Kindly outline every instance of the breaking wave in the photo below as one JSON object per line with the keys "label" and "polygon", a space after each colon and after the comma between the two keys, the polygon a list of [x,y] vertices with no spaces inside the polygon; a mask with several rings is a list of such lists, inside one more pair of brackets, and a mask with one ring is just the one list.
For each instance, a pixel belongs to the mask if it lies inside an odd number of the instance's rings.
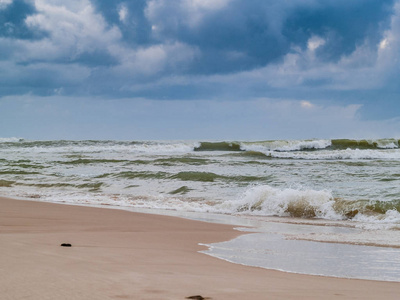
{"label": "breaking wave", "polygon": [[332,140],[332,144],[331,148],[334,149],[395,149],[399,148],[399,140],[395,139],[389,139],[367,140],[357,140],[339,139],[335,139],[337,140]]}
{"label": "breaking wave", "polygon": [[332,208],[334,201],[332,194],[328,191],[303,190],[291,189],[280,189],[265,185],[249,188],[239,200],[228,202],[232,210],[238,213],[247,214],[267,216],[288,216],[295,217],[312,218],[316,217],[332,219],[341,219],[340,215],[335,213]]}
{"label": "breaking wave", "polygon": [[103,152],[116,153],[148,153],[152,154],[187,153],[191,152],[200,144],[197,142],[179,142],[145,141],[118,141],[96,140],[73,141],[67,140],[45,141],[32,141],[21,139],[11,138],[13,139],[3,139],[4,141],[0,140],[0,149],[15,149],[20,152],[49,153],[72,153],[76,152],[83,153],[99,153]]}
{"label": "breaking wave", "polygon": [[201,142],[200,145],[194,148],[194,151],[243,151],[245,150],[241,148],[241,144],[237,142]]}
{"label": "breaking wave", "polygon": [[231,213],[248,214],[252,215],[290,217],[305,218],[319,218],[333,220],[347,220],[352,219],[358,221],[368,220],[368,222],[374,223],[393,220],[395,215],[400,222],[400,199],[396,199],[391,201],[365,200],[358,200],[354,201],[334,198],[331,192],[326,190],[298,189],[280,189],[265,185],[249,188],[239,200],[226,203]]}
{"label": "breaking wave", "polygon": [[328,148],[332,144],[330,140],[278,140],[276,141],[272,141],[250,142],[245,142],[241,144],[241,149],[248,151],[256,151],[263,152],[268,151],[285,152],[296,151],[317,150],[324,149]]}
{"label": "breaking wave", "polygon": [[12,137],[10,138],[0,138],[0,143],[14,143],[23,141],[23,139],[22,138]]}
{"label": "breaking wave", "polygon": [[349,149],[354,150],[399,149],[399,140],[395,139],[360,140],[342,139],[324,140],[276,140],[252,142],[231,142],[227,141],[213,142],[201,142],[198,146],[193,149],[196,151],[249,151],[265,153],[267,151],[281,152],[304,151],[333,150],[345,150]]}
{"label": "breaking wave", "polygon": [[[93,140],[79,141],[70,141],[66,140],[52,141],[31,141],[19,138],[0,138],[0,151],[5,150],[14,149],[19,152],[46,153],[78,153],[82,154],[87,153],[145,153],[161,155],[174,153],[179,154],[198,152],[208,152],[212,151],[225,152],[232,155],[255,156],[262,158],[289,159],[372,159],[400,158],[399,139],[393,139],[361,140],[341,139],[301,140],[278,140],[251,142],[243,141],[164,141],[97,141]],[[73,163],[85,164],[90,162],[80,158]]]}

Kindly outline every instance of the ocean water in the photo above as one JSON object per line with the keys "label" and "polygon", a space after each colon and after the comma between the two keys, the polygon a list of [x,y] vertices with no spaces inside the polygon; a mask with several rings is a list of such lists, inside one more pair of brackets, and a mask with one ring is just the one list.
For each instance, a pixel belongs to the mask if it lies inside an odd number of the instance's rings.
{"label": "ocean water", "polygon": [[[345,277],[400,281],[400,151],[398,139],[365,140],[293,140],[249,142],[239,141],[34,141],[17,138],[1,138],[0,143],[0,195],[61,203],[117,207],[124,209],[145,209],[168,214],[189,215],[193,218],[222,220],[228,218],[234,223],[256,227],[258,233],[245,235],[233,241],[212,246],[207,253],[233,262],[300,273]],[[358,254],[360,261],[348,254]],[[377,267],[371,257],[376,257]],[[338,267],[340,261],[345,265]]]}

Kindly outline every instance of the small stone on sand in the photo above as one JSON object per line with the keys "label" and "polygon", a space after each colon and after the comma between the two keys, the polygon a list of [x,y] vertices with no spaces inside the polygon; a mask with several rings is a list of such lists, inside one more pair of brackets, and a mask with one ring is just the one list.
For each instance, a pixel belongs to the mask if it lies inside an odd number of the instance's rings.
{"label": "small stone on sand", "polygon": [[200,295],[194,295],[196,296],[192,296],[186,297],[186,299],[201,300],[212,299],[209,297],[203,297]]}

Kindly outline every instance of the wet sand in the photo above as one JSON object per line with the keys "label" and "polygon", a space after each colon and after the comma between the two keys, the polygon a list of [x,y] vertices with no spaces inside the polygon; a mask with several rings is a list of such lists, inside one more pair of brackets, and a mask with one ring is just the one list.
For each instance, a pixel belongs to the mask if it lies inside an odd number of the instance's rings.
{"label": "wet sand", "polygon": [[[0,299],[184,299],[189,296],[200,295],[214,299],[382,299],[399,299],[400,283],[344,279],[293,274],[233,264],[198,252],[204,248],[197,243],[210,243],[232,239],[242,233],[234,230],[232,226],[207,223],[166,216],[136,213],[118,210],[75,206],[0,198]],[[70,243],[73,247],[61,247],[61,243]]]}

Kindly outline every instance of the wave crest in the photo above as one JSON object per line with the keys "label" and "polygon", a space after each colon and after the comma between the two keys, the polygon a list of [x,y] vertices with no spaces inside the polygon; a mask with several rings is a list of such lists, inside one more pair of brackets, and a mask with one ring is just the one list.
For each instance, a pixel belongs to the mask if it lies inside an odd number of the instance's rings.
{"label": "wave crest", "polygon": [[198,146],[194,148],[194,151],[243,151],[240,144],[235,142],[228,142],[222,141],[224,142],[201,142]]}
{"label": "wave crest", "polygon": [[399,148],[399,140],[395,139],[388,139],[366,140],[361,140],[341,139],[335,139],[337,140],[332,140],[332,148],[335,149],[392,149]]}
{"label": "wave crest", "polygon": [[277,140],[275,141],[249,142],[245,142],[241,144],[241,149],[248,151],[253,151],[264,152],[268,151],[285,152],[295,151],[314,150],[319,150],[327,148],[331,146],[331,140]]}
{"label": "wave crest", "polygon": [[243,213],[248,213],[258,215],[269,215],[311,218],[316,217],[332,219],[341,219],[340,215],[336,214],[332,208],[334,201],[332,194],[328,191],[305,190],[287,189],[279,189],[266,185],[254,187],[246,191],[243,197],[239,200],[231,203],[232,207],[236,212]]}
{"label": "wave crest", "polygon": [[15,137],[11,137],[9,138],[0,138],[0,143],[16,143],[24,141],[24,139]]}
{"label": "wave crest", "polygon": [[325,190],[299,189],[280,189],[265,185],[249,188],[240,199],[236,201],[232,201],[228,203],[230,213],[248,214],[252,215],[265,216],[295,217],[300,218],[320,218],[330,220],[353,220],[359,222],[366,222],[370,224],[374,224],[389,223],[393,225],[400,222],[400,200],[385,201],[373,200],[346,200],[338,198],[334,198],[330,191]]}

